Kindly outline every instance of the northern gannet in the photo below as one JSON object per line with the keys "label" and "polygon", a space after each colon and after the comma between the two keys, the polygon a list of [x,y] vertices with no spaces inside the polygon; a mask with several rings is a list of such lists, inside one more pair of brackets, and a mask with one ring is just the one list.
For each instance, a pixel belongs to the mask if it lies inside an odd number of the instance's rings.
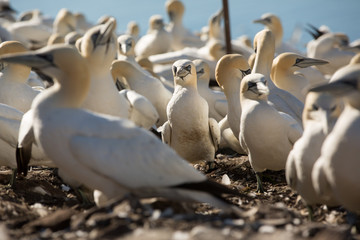
{"label": "northern gannet", "polygon": [[220,141],[220,130],[218,124],[215,119],[209,117],[209,108],[206,100],[201,97],[197,90],[197,84],[196,69],[194,63],[189,60],[177,60],[173,65],[173,70],[175,89],[172,97],[167,106],[167,115],[168,119],[162,127],[162,141],[170,146],[182,157],[191,163],[196,163],[202,161],[210,162],[214,161],[215,153],[217,151]]}
{"label": "northern gannet", "polygon": [[193,61],[196,68],[197,80],[197,89],[201,97],[202,97],[207,101],[209,108],[209,117],[214,118],[218,122],[225,117],[228,111],[228,106],[225,94],[221,91],[216,91],[209,88],[210,76],[210,70],[208,64],[204,61],[200,59],[197,59]]}
{"label": "northern gannet", "polygon": [[183,26],[183,18],[185,7],[183,3],[179,0],[167,0],[165,3],[166,10],[169,17],[170,21],[166,29],[171,33],[172,37],[172,41],[171,48],[176,51],[176,50],[180,50],[186,47],[193,47],[198,48],[204,46],[204,42],[197,36]]}
{"label": "northern gannet", "polygon": [[157,54],[165,53],[170,51],[171,49],[172,36],[169,32],[165,30],[164,25],[163,19],[161,15],[152,15],[149,20],[149,28],[146,34],[141,37],[138,41],[134,49],[137,56],[142,56],[146,57]]}
{"label": "northern gannet", "polygon": [[327,137],[324,142],[321,149],[321,154],[314,166],[312,174],[313,185],[317,193],[325,197],[330,196],[334,196],[338,203],[348,210],[359,213],[360,211],[360,190],[358,182],[358,173],[360,166],[359,158],[358,157],[360,153],[358,144],[360,141],[360,98],[359,88],[360,76],[360,64],[352,65],[350,70],[339,78],[328,84],[316,87],[310,90],[316,92],[327,92],[337,97],[342,97],[345,103],[345,106],[332,131]]}
{"label": "northern gannet", "polygon": [[129,61],[123,60],[114,60],[111,66],[111,71],[113,78],[120,81],[124,80],[126,81],[121,84],[128,87],[126,88],[133,90],[142,95],[146,97],[153,105],[157,111],[159,115],[159,120],[156,126],[160,126],[167,121],[166,107],[172,96],[172,93],[168,90],[165,87],[160,80],[154,77],[149,73],[145,73]]}
{"label": "northern gannet", "polygon": [[270,13],[266,13],[262,15],[260,19],[257,19],[252,22],[257,23],[259,23],[264,25],[266,30],[267,29],[268,29],[272,31],[274,35],[275,39],[275,49],[277,54],[279,54],[285,52],[293,52],[298,54],[302,54],[299,50],[287,43],[283,41],[283,29],[281,21],[279,17],[274,14]]}
{"label": "northern gannet", "polygon": [[[131,93],[119,94],[110,71],[112,61],[115,59],[117,46],[116,41],[116,37],[114,33],[115,22],[115,18],[111,18],[104,24],[95,26],[87,31],[81,40],[80,51],[89,64],[90,76],[90,88],[89,93],[83,103],[83,107],[96,112],[134,120],[137,125],[142,126],[148,126],[148,121],[153,122],[150,126],[154,125],[158,119],[158,114],[150,102],[143,98],[143,97],[136,102],[130,101],[136,99],[134,94],[128,95]],[[143,108],[147,110],[141,118],[135,117],[139,114],[132,116],[130,115],[134,113],[141,113]],[[145,122],[141,122],[143,118]]]}
{"label": "northern gannet", "polygon": [[230,130],[226,130],[227,128],[223,126],[224,122],[221,123],[221,127],[225,129],[221,133],[224,139],[231,147],[235,151],[241,154],[245,153],[241,147],[238,139],[240,132],[241,104],[240,106],[240,87],[241,81],[245,75],[250,74],[251,70],[246,60],[242,55],[238,54],[227,54],[222,57],[218,62],[216,68],[216,80],[218,84],[224,92],[227,100],[228,108],[228,112],[226,118],[227,124],[230,128]]}
{"label": "northern gannet", "polygon": [[271,78],[277,87],[289,92],[299,99],[304,104],[307,91],[311,85],[309,80],[302,74],[298,72],[299,69],[306,68],[312,66],[327,64],[328,62],[320,59],[308,58],[298,54],[289,52],[279,54],[273,61],[271,72]]}
{"label": "northern gannet", "polygon": [[266,85],[267,78],[263,74],[253,73],[244,77],[241,82],[240,93],[241,112],[240,129],[240,134],[239,138],[241,146],[248,154],[249,160],[252,167],[256,174],[258,185],[257,191],[263,192],[264,191],[259,173],[268,170],[280,170],[284,169],[288,155],[297,139],[301,138],[302,132],[302,128],[300,124],[288,114],[279,112],[269,104],[267,98],[269,93],[269,89]]}
{"label": "northern gannet", "polygon": [[275,43],[274,34],[270,30],[264,29],[257,33],[254,38],[254,47],[256,54],[254,62],[254,65],[252,69],[252,73],[259,73],[263,74],[266,78],[267,85],[269,89],[268,101],[272,103],[277,110],[288,114],[296,120],[302,125],[302,121],[301,117],[303,110],[304,104],[292,94],[288,92],[277,87],[271,79],[271,72],[272,64],[274,56],[275,48]]}
{"label": "northern gannet", "polygon": [[74,15],[67,9],[65,8],[63,8],[59,10],[53,23],[53,33],[57,33],[62,36],[65,37],[65,35],[71,32],[76,30],[76,19]]}
{"label": "northern gannet", "polygon": [[304,130],[303,134],[295,143],[287,158],[285,173],[287,182],[291,188],[301,195],[309,209],[309,215],[312,219],[312,207],[318,204],[326,204],[331,206],[336,204],[334,199],[325,200],[322,196],[316,193],[313,186],[311,174],[314,164],[320,155],[321,153],[321,147],[326,137],[332,130],[343,108],[343,103],[328,93],[321,93],[309,92],[306,97],[306,101],[303,114],[303,118]]}
{"label": "northern gannet", "polygon": [[33,103],[33,130],[36,142],[41,146],[47,156],[63,171],[76,180],[90,188],[100,190],[109,199],[122,196],[129,193],[139,197],[167,197],[176,201],[190,201],[207,202],[226,210],[233,209],[233,205],[224,202],[221,198],[222,194],[240,194],[220,184],[208,180],[206,176],[196,170],[180,157],[171,149],[146,130],[135,126],[131,121],[110,116],[97,114],[80,108],[88,93],[90,86],[88,63],[73,47],[57,45],[44,48],[38,51],[2,57],[0,61],[14,62],[36,68],[54,78],[55,84],[41,93]]}
{"label": "northern gannet", "polygon": [[[14,63],[5,63],[0,80],[1,87],[0,90],[0,102],[11,106],[22,112],[25,112],[29,110],[31,106],[33,100],[39,92],[27,84],[27,80],[29,76],[31,69],[27,66],[21,65]],[[0,44],[0,56],[11,53],[17,53],[29,51],[20,42],[16,41],[7,41]]]}
{"label": "northern gannet", "polygon": [[328,64],[316,67],[325,75],[332,75],[337,70],[341,67],[349,63],[351,59],[355,54],[353,51],[347,49],[348,44],[349,40],[345,34],[341,33],[334,33],[330,32],[322,35],[318,38],[311,41],[307,44],[307,56],[312,58],[316,58],[325,60],[329,62]]}
{"label": "northern gannet", "polygon": [[131,21],[127,24],[127,28],[125,34],[129,35],[133,37],[136,43],[139,39],[140,29],[139,24],[135,21]]}

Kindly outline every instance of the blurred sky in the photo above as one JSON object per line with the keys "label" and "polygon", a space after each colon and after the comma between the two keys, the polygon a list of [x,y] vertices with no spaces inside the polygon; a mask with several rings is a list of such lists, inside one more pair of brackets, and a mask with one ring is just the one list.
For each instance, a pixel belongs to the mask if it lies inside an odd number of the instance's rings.
{"label": "blurred sky", "polygon": [[[252,38],[257,32],[263,28],[261,25],[252,23],[253,20],[261,17],[264,13],[271,12],[278,15],[282,21],[284,29],[284,40],[289,40],[295,28],[303,29],[308,22],[316,26],[325,25],[329,26],[332,31],[347,33],[351,41],[360,38],[360,0],[250,0],[246,1],[242,0],[228,0],[230,12],[231,35],[233,39],[243,35],[247,35]],[[116,17],[118,24],[118,33],[125,31],[128,22],[134,20],[139,23],[142,35],[146,32],[148,27],[148,19],[154,14],[161,14],[167,23],[168,19],[165,9],[165,0],[67,0],[62,0],[58,1],[50,0],[10,0],[11,6],[20,12],[36,8],[41,10],[44,15],[55,17],[59,9],[66,8],[74,12],[82,12],[90,22],[95,23],[102,15],[110,15]],[[208,24],[208,18],[222,7],[222,0],[183,0],[185,7],[184,26],[194,31],[198,31],[204,26]],[[300,38],[299,47],[302,48],[306,42],[311,39],[310,35],[303,31]]]}

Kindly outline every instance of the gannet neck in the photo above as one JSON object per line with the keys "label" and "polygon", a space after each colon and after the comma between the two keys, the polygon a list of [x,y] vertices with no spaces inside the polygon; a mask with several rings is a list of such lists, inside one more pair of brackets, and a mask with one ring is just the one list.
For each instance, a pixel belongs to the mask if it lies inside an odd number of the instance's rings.
{"label": "gannet neck", "polygon": [[76,28],[76,19],[72,13],[68,10],[64,8],[58,12],[53,24],[54,33],[57,33],[65,37],[66,34],[75,30]]}
{"label": "gannet neck", "polygon": [[256,34],[256,35],[254,39],[254,47],[256,51],[256,55],[254,65],[252,71],[252,73],[260,73],[270,78],[272,63],[274,57],[275,51],[275,39],[273,33],[269,30],[263,30]]}
{"label": "gannet neck", "polygon": [[2,78],[5,79],[11,79],[11,81],[15,81],[21,83],[26,83],[26,81],[30,74],[31,70],[32,69],[28,67],[23,65],[17,64],[9,64],[3,69],[2,73],[3,72]]}

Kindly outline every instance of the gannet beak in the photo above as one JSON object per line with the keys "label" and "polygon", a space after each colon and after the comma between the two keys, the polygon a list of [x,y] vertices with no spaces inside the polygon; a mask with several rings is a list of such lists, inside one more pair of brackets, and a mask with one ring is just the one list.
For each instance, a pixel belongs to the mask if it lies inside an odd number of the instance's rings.
{"label": "gannet beak", "polygon": [[297,58],[295,64],[293,65],[301,68],[305,68],[310,66],[321,65],[329,63],[329,62],[324,60],[311,58]]}
{"label": "gannet beak", "polygon": [[269,94],[269,90],[268,87],[262,82],[260,81],[256,83],[256,88],[258,92],[258,95],[267,95]]}
{"label": "gannet beak", "polygon": [[315,87],[310,89],[309,91],[316,92],[328,92],[336,96],[343,96],[351,91],[352,91],[358,88],[358,83],[357,79],[353,78],[355,79],[343,79],[326,84]]}
{"label": "gannet beak", "polygon": [[0,61],[21,64],[31,67],[35,70],[40,70],[47,67],[51,66],[55,66],[53,62],[53,57],[51,54],[40,52],[42,53],[36,52],[24,52],[26,53],[11,54],[7,54],[0,57]]}
{"label": "gannet beak", "polygon": [[257,19],[252,21],[254,22],[252,23],[259,23],[265,25],[269,22],[265,19]]}
{"label": "gannet beak", "polygon": [[114,18],[109,18],[109,20],[104,24],[103,25],[100,30],[100,34],[98,38],[96,39],[95,44],[96,45],[100,45],[105,44],[108,42],[112,35],[115,27],[116,22]]}
{"label": "gannet beak", "polygon": [[324,126],[323,129],[323,131],[325,135],[329,134],[330,128],[329,123],[330,125],[331,118],[330,114],[331,114],[330,112],[323,110],[319,110],[320,120],[322,122],[322,126]]}
{"label": "gannet beak", "polygon": [[176,72],[175,71],[176,76],[181,77],[179,78],[183,78],[185,77],[189,74],[191,74],[191,65],[186,65],[188,66],[182,67],[178,69],[175,68],[175,70]]}

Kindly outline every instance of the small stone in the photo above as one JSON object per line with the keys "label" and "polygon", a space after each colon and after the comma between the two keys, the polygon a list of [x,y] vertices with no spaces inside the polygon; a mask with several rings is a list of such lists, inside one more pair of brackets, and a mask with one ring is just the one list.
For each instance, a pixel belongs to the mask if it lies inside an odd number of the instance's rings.
{"label": "small stone", "polygon": [[264,225],[260,227],[258,231],[261,233],[273,233],[275,231],[275,227],[268,225]]}
{"label": "small stone", "polygon": [[231,181],[227,174],[224,174],[222,177],[221,183],[225,185],[230,185],[231,183]]}

